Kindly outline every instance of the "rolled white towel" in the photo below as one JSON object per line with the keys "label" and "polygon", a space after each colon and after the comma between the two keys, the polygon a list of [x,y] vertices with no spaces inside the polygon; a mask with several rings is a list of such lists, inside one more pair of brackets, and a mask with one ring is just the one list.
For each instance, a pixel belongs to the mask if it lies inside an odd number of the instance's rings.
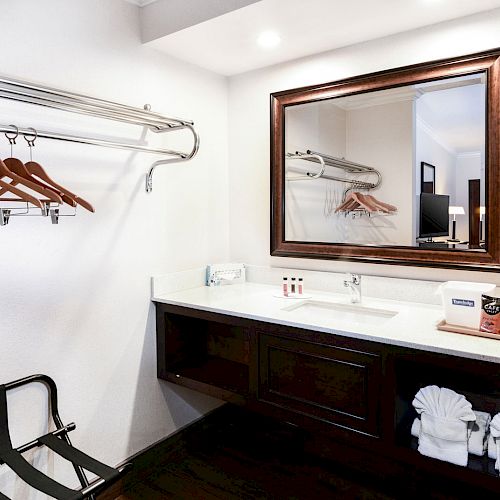
{"label": "rolled white towel", "polygon": [[[490,458],[496,458],[496,449],[494,446],[493,438],[488,433],[489,425],[491,420],[491,416],[488,412],[477,411],[473,410],[477,421],[468,423],[468,453],[479,456],[484,456],[487,448],[490,454],[490,450],[494,450],[495,456]],[[411,435],[418,438],[420,434],[421,424],[420,420],[417,416],[413,421],[411,429]],[[491,444],[489,444],[489,440],[491,440]]]}
{"label": "rolled white towel", "polygon": [[421,454],[463,466],[467,466],[468,458],[468,422],[475,421],[476,417],[470,404],[465,397],[449,389],[435,386],[428,386],[419,390],[412,403],[416,410],[421,416],[421,425],[418,450]]}
{"label": "rolled white towel", "polygon": [[494,440],[497,455],[495,465],[495,469],[500,471],[500,413],[497,413],[492,420],[490,424],[490,433]]}
{"label": "rolled white towel", "polygon": [[484,456],[487,448],[487,434],[492,416],[489,413],[480,411],[474,411],[476,418],[476,422],[469,422],[468,427],[469,430],[468,453],[479,456]]}
{"label": "rolled white towel", "polygon": [[463,421],[475,421],[476,417],[472,409],[471,403],[467,401],[465,397],[452,390],[445,388],[440,388],[437,386],[427,386],[418,391],[412,403],[418,414],[427,413],[436,416],[443,417],[447,419],[455,419]]}
{"label": "rolled white towel", "polygon": [[416,417],[413,422],[412,424],[411,431],[411,435],[418,438],[420,434],[421,426],[420,418]]}
{"label": "rolled white towel", "polygon": [[[420,434],[421,426],[420,418],[416,417],[413,422],[412,424],[411,431],[411,435],[418,438]],[[467,433],[469,439],[470,438],[472,431],[472,427],[469,422],[469,424],[467,429]]]}
{"label": "rolled white towel", "polygon": [[497,458],[497,453],[495,440],[491,434],[490,432],[488,435],[488,458],[496,460]]}
{"label": "rolled white towel", "polygon": [[[421,427],[421,423],[420,418],[416,417],[413,422],[412,424],[411,431],[411,435],[418,438],[420,434]],[[468,438],[470,438],[472,431],[472,427],[469,422],[469,424],[467,428],[467,432]]]}
{"label": "rolled white towel", "polygon": [[418,451],[422,454],[434,458],[456,464],[462,466],[466,466],[468,461],[467,437],[467,422],[457,419],[449,419],[428,414],[429,413],[422,413],[421,418],[421,427],[419,439]]}

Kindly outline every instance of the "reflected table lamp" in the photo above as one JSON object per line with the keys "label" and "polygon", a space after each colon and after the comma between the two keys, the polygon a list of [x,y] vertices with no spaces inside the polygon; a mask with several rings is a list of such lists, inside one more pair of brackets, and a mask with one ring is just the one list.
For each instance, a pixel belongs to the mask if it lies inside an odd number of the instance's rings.
{"label": "reflected table lamp", "polygon": [[460,240],[456,238],[456,215],[464,215],[465,213],[464,208],[460,206],[449,206],[449,215],[453,215],[452,228],[452,238],[447,241],[454,242],[459,242]]}
{"label": "reflected table lamp", "polygon": [[483,220],[486,212],[485,211],[485,206],[480,206],[480,223],[479,230],[480,242],[481,242],[485,241],[483,237]]}

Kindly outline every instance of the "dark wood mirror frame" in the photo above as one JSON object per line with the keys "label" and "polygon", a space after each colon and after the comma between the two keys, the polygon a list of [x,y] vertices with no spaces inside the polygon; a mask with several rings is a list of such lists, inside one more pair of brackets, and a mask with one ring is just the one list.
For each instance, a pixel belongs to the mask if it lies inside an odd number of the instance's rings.
{"label": "dark wood mirror frame", "polygon": [[[271,256],[277,256],[358,261],[387,264],[453,268],[499,272],[500,268],[500,48],[491,51],[368,74],[330,83],[278,92],[271,94]],[[284,176],[285,112],[286,107],[348,95],[418,83],[443,78],[453,77],[485,71],[487,84],[487,106],[485,175],[486,189],[486,252],[439,249],[433,250],[399,246],[369,246],[339,243],[319,243],[289,241],[285,240],[285,209],[284,204],[285,180]]]}

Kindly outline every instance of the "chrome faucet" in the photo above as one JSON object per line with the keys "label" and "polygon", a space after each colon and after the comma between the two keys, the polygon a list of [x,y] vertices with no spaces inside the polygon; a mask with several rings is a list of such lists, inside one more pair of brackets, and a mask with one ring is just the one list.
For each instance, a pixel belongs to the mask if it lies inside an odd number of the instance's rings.
{"label": "chrome faucet", "polygon": [[349,273],[348,279],[344,280],[344,287],[348,287],[350,290],[350,299],[351,303],[360,303],[362,298],[361,291],[361,276],[358,274]]}

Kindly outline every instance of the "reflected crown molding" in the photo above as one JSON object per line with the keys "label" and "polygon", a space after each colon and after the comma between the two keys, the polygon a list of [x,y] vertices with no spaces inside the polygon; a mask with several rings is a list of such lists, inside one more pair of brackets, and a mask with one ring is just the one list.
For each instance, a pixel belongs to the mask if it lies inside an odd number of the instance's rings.
{"label": "reflected crown molding", "polygon": [[434,140],[450,154],[456,157],[458,154],[456,150],[449,145],[431,125],[423,119],[420,115],[416,115],[416,125],[425,131]]}
{"label": "reflected crown molding", "polygon": [[332,103],[342,109],[347,110],[352,110],[400,102],[413,101],[417,99],[422,95],[422,91],[419,89],[411,87],[399,87],[401,88],[388,89],[362,94],[358,94],[334,99]]}
{"label": "reflected crown molding", "polygon": [[458,153],[457,156],[457,158],[467,158],[480,157],[482,156],[482,152],[478,150],[479,151],[474,151]]}
{"label": "reflected crown molding", "polygon": [[469,78],[465,77],[464,79],[458,80],[455,79],[451,80],[437,81],[427,82],[423,84],[418,84],[418,90],[420,90],[422,94],[429,93],[457,88],[461,87],[465,87],[473,85],[484,85],[486,82],[486,75],[480,75],[478,76],[474,75],[470,75]]}
{"label": "reflected crown molding", "polygon": [[124,0],[127,2],[136,5],[140,7],[143,7],[152,3],[156,2],[158,0]]}

